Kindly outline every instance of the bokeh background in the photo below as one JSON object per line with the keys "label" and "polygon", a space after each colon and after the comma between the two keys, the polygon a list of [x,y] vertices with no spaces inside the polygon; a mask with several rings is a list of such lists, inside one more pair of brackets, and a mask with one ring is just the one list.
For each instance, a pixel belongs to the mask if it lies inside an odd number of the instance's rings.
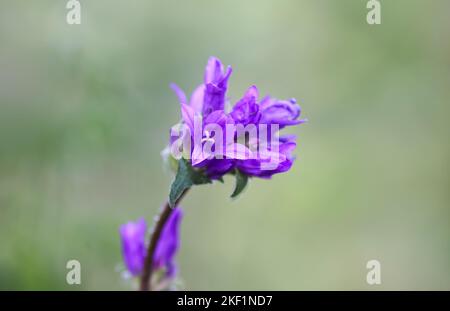
{"label": "bokeh background", "polygon": [[[244,194],[236,200],[229,199],[235,181],[195,188],[183,204],[182,245],[178,258],[185,288],[195,290],[450,290],[450,282],[449,137],[450,59],[450,2],[446,0],[382,0],[382,25],[368,26],[366,0],[242,1],[107,0],[82,1],[82,25],[67,25],[65,1],[5,1],[1,2],[0,19],[0,289],[114,290],[134,288],[130,282],[123,280],[118,228],[119,224],[144,216],[150,221],[164,201],[173,175],[163,168],[160,153],[167,141],[169,127],[179,120],[178,102],[167,85],[172,81],[189,91],[201,82],[207,58],[213,54],[234,67],[229,96],[236,101],[250,84],[256,84],[264,92],[280,98],[297,98],[309,123],[290,131],[300,137],[294,169],[269,181],[253,180]],[[372,258],[381,261],[382,285],[370,286],[366,284],[366,262]],[[66,263],[70,258],[81,261],[82,285],[66,285]]]}

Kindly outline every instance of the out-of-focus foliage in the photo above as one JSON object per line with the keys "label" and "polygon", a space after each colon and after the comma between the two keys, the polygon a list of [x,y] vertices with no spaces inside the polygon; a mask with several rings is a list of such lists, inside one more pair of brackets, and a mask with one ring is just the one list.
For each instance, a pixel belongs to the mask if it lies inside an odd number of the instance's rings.
{"label": "out-of-focus foliage", "polygon": [[[256,84],[263,93],[269,90],[274,97],[297,98],[309,123],[293,130],[299,137],[298,158],[292,170],[269,181],[253,180],[238,200],[229,200],[235,180],[194,188],[183,204],[185,211],[179,260],[181,273],[187,289],[302,289],[450,289],[449,130],[450,41],[448,37],[450,2],[446,0],[406,0],[382,1],[382,25],[370,27],[366,22],[365,0],[215,1],[136,0],[132,1],[82,1],[82,25],[66,25],[65,1],[23,1],[3,0],[0,12],[0,289],[132,289],[119,275],[122,269],[118,229],[119,224],[143,216],[150,221],[166,198],[172,175],[163,169],[160,151],[167,142],[170,127],[179,120],[179,106],[168,85],[172,80],[185,89],[192,89],[200,82],[207,58],[214,54],[235,69],[230,81],[231,98],[236,101],[250,84]],[[382,268],[382,285],[373,288],[366,284],[366,261],[378,258]],[[82,285],[66,285],[66,262],[72,258],[81,261]]]}

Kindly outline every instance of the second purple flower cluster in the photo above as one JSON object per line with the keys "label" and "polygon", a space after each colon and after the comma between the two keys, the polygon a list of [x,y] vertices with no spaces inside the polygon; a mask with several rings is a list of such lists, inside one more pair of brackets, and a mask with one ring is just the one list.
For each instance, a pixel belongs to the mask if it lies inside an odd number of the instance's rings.
{"label": "second purple flower cluster", "polygon": [[[142,218],[134,222],[129,222],[120,226],[120,233],[122,248],[122,254],[126,268],[132,276],[138,276],[143,272],[144,264],[147,254],[147,245],[146,241],[147,233],[147,225],[145,220]],[[173,211],[164,227],[157,245],[153,259],[153,269],[158,270],[164,270],[164,278],[173,278],[176,274],[177,270],[177,266],[175,262],[175,256],[180,245],[180,226],[183,215],[182,210],[177,207]]]}

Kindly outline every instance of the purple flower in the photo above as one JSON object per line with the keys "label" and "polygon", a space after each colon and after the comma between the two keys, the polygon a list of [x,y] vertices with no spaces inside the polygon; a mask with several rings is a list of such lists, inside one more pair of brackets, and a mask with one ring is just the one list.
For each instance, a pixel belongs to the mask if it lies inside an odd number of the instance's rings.
{"label": "purple flower", "polygon": [[[213,179],[217,179],[232,170],[234,162],[231,159],[238,158],[242,158],[244,153],[250,153],[242,145],[236,144],[229,146],[224,146],[226,135],[226,124],[234,123],[233,118],[225,113],[224,106],[228,81],[232,71],[229,65],[225,71],[223,65],[220,60],[215,57],[210,57],[206,66],[204,76],[204,83],[197,87],[192,94],[189,102],[183,90],[173,83],[171,85],[172,90],[174,91],[180,103],[182,119],[184,123],[189,127],[191,135],[191,148],[190,152],[193,166],[205,168],[209,177]],[[211,130],[204,130],[209,124],[219,126],[223,135],[221,136],[222,145],[215,145],[217,137],[211,137]],[[194,145],[194,123],[196,117],[201,119],[202,123],[201,135],[200,139],[202,143]],[[214,153],[204,152],[204,146],[208,144]],[[221,158],[220,160],[214,159],[218,154]],[[174,137],[171,136],[170,142],[174,142]],[[223,153],[219,152],[221,149]]]}
{"label": "purple flower", "polygon": [[[266,148],[261,148],[261,139],[249,143],[253,143],[252,150],[258,150],[257,157],[253,159],[235,160],[235,167],[247,175],[263,178],[268,178],[277,173],[281,173],[289,170],[292,165],[295,158],[292,153],[296,146],[295,140],[295,136],[283,136],[277,137],[276,133],[272,133],[272,127],[275,125],[280,129],[286,126],[303,123],[305,120],[298,120],[301,111],[295,100],[285,101],[274,99],[267,96],[258,104],[258,90],[256,86],[251,86],[233,108],[230,114],[236,122],[244,125],[253,124],[258,125],[265,124],[267,127],[267,144]],[[260,134],[258,128],[258,135]]]}
{"label": "purple flower", "polygon": [[259,105],[261,112],[261,118],[260,122],[266,124],[279,124],[280,129],[286,126],[299,124],[305,122],[304,120],[297,120],[301,112],[300,106],[296,104],[296,100],[292,99],[288,101],[286,100],[279,100],[269,97],[265,97]]}
{"label": "purple flower", "polygon": [[[172,83],[172,87],[181,103],[181,111],[183,123],[188,126],[191,132],[191,148],[190,153],[192,166],[203,169],[208,177],[212,179],[219,179],[232,170],[237,169],[249,176],[269,178],[274,174],[288,171],[292,166],[294,159],[292,152],[296,148],[295,137],[291,136],[279,136],[277,132],[285,127],[300,124],[306,120],[300,120],[301,109],[294,99],[288,100],[280,100],[266,96],[259,102],[259,93],[256,86],[251,86],[234,106],[228,114],[225,110],[224,105],[229,77],[231,73],[231,66],[225,71],[223,66],[219,59],[211,56],[206,67],[203,84],[194,91],[189,101],[182,90]],[[239,132],[226,133],[229,124],[244,126],[252,125],[256,126],[257,139],[249,140],[245,137],[239,137]],[[222,130],[223,136],[220,140],[205,128],[214,123]],[[200,139],[194,140],[195,119],[202,121]],[[264,129],[261,125],[267,128],[266,137],[267,146],[261,142],[260,135]],[[227,134],[234,138],[234,142],[225,144]],[[204,150],[207,145],[212,148]],[[252,154],[257,156],[248,157]]]}
{"label": "purple flower", "polygon": [[206,67],[204,78],[205,89],[204,96],[202,112],[204,117],[215,111],[224,109],[225,98],[227,87],[228,80],[232,72],[231,66],[226,67],[228,68],[224,72],[224,68],[220,60],[211,56]]}
{"label": "purple flower", "polygon": [[140,274],[144,266],[144,262],[146,254],[146,249],[145,240],[147,229],[146,221],[142,218],[135,222],[129,222],[125,224],[120,226],[120,233],[122,245],[122,253],[125,264],[129,272],[134,276],[136,276]]}
{"label": "purple flower", "polygon": [[[249,176],[253,176],[261,178],[271,178],[275,174],[285,172],[289,170],[294,162],[295,158],[292,154],[292,151],[296,148],[295,136],[283,136],[279,138],[278,150],[274,151],[269,145],[268,150],[261,152],[259,159],[241,160],[236,162],[236,167],[242,172]],[[264,165],[270,167],[270,169],[265,168]]]}
{"label": "purple flower", "polygon": [[198,113],[205,117],[214,111],[219,110],[223,110],[224,106],[228,82],[228,80],[232,72],[232,68],[228,66],[225,72],[223,65],[220,60],[214,57],[210,57],[206,66],[204,76],[204,83],[198,86],[193,92],[189,101],[183,90],[174,83],[171,83],[171,87],[181,104],[189,105],[194,113]]}
{"label": "purple flower", "polygon": [[239,124],[247,125],[251,123],[254,124],[259,124],[261,117],[260,108],[257,103],[258,95],[258,90],[256,86],[252,86],[247,90],[242,99],[237,102],[233,108],[230,114],[236,123],[241,123]]}
{"label": "purple flower", "polygon": [[[143,269],[147,251],[145,241],[147,230],[146,221],[142,218],[134,222],[130,222],[120,226],[120,233],[122,245],[122,254],[127,270],[134,276],[140,275]],[[175,208],[166,223],[163,229],[154,254],[153,263],[153,269],[159,269],[164,268],[167,277],[171,277],[175,276],[176,272],[175,256],[180,244],[179,229],[182,218],[182,210],[179,208]]]}
{"label": "purple flower", "polygon": [[[226,114],[223,110],[215,110],[204,118],[197,114],[191,106],[181,103],[181,109],[182,119],[184,123],[190,130],[191,148],[190,153],[192,166],[199,168],[205,168],[208,176],[212,179],[218,179],[225,174],[234,168],[232,160],[239,159],[244,159],[246,155],[252,153],[244,145],[234,141],[228,144],[226,139],[227,135],[227,125],[233,125],[235,122],[231,116]],[[200,128],[196,128],[196,122],[199,122]],[[173,142],[175,137],[171,136],[170,141]],[[200,134],[197,138],[196,130]],[[233,130],[230,135],[233,135]]]}

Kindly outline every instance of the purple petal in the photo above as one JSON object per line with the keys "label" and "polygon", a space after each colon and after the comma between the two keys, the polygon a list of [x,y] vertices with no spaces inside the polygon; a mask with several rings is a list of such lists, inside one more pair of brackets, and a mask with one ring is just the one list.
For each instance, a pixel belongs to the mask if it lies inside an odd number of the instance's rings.
{"label": "purple petal", "polygon": [[245,146],[245,145],[237,143],[232,143],[234,144],[228,145],[226,146],[225,155],[227,158],[232,159],[236,159],[243,160],[251,158],[253,155],[252,151]]}
{"label": "purple petal", "polygon": [[210,57],[207,64],[205,69],[204,80],[205,84],[212,83],[216,83],[220,80],[223,70],[223,66],[221,62],[218,58],[214,57]]}
{"label": "purple petal", "polygon": [[181,110],[182,118],[183,120],[190,129],[191,131],[191,133],[193,133],[194,127],[194,117],[195,113],[193,109],[194,108],[192,108],[186,104],[181,103]]}
{"label": "purple petal", "polygon": [[298,120],[299,115],[300,117],[301,111],[300,106],[295,103],[297,102],[293,99],[289,101],[272,99],[267,97],[262,100],[260,104],[261,114],[261,118],[260,122],[266,124],[279,124],[280,128],[291,125],[296,125],[304,122],[304,120]]}
{"label": "purple petal", "polygon": [[120,232],[122,247],[122,253],[125,265],[130,273],[134,276],[139,275],[142,271],[146,255],[145,237],[147,229],[146,221],[142,218],[135,222],[130,222],[126,224],[120,226]]}
{"label": "purple petal", "polygon": [[213,159],[209,161],[208,162],[206,168],[206,172],[209,178],[214,179],[218,179],[222,177],[222,176],[230,171],[234,168],[235,161],[234,160],[226,159]]}
{"label": "purple petal", "polygon": [[242,172],[250,176],[255,176],[261,178],[270,178],[275,174],[286,172],[291,168],[295,159],[291,154],[296,147],[295,136],[291,135],[279,137],[278,152],[271,150],[260,150],[258,154],[259,158],[249,160],[237,161],[236,166]]}
{"label": "purple petal", "polygon": [[223,66],[219,59],[211,57],[208,61],[205,71],[204,79],[205,87],[202,110],[203,116],[205,117],[212,112],[218,110],[223,110],[224,106],[228,80],[232,72],[231,66],[228,66],[225,74],[223,71]]}
{"label": "purple petal", "polygon": [[194,146],[191,157],[192,166],[198,167],[199,166],[203,166],[201,165],[213,155],[203,150],[203,144],[199,144]]}
{"label": "purple petal", "polygon": [[206,85],[202,84],[195,89],[191,96],[190,101],[190,105],[196,113],[201,113],[203,104],[205,88],[205,86]]}
{"label": "purple petal", "polygon": [[228,120],[230,120],[223,110],[217,110],[215,111],[214,111],[210,114],[204,119],[204,125],[211,124],[225,125],[227,121]]}
{"label": "purple petal", "polygon": [[259,96],[257,87],[254,85],[250,87],[249,87],[246,92],[244,96],[245,97],[249,98],[250,97],[254,97],[256,101],[257,100]]}
{"label": "purple petal", "polygon": [[170,86],[171,88],[175,93],[180,103],[187,104],[187,98],[184,92],[177,84],[173,83],[171,83]]}
{"label": "purple petal", "polygon": [[248,89],[244,95],[236,104],[233,108],[230,114],[236,123],[246,125],[251,123],[255,124],[259,123],[261,116],[259,109],[259,105],[257,104],[258,92],[256,86],[253,86]]}

